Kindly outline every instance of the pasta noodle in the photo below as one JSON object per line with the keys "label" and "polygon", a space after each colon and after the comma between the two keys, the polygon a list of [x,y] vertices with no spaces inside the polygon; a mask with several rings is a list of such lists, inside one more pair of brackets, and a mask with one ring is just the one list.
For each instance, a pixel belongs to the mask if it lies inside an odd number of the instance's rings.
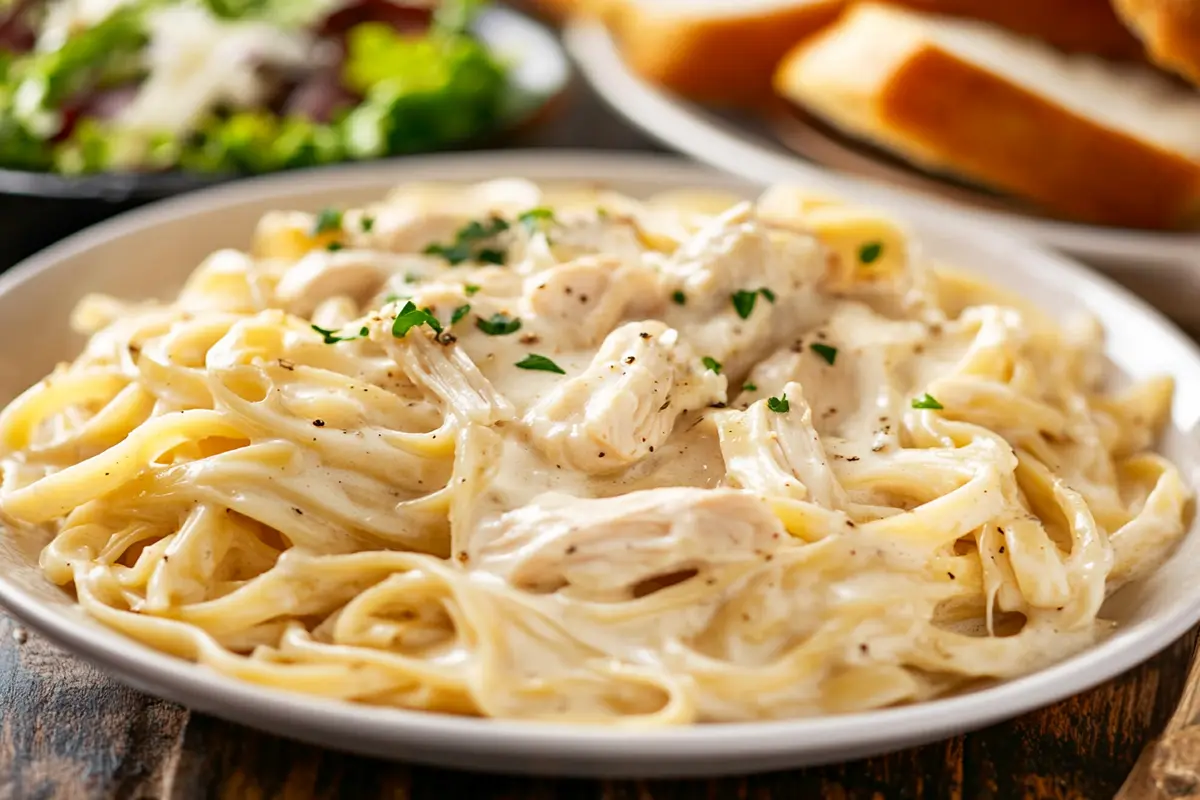
{"label": "pasta noodle", "polygon": [[839,713],[928,699],[982,680],[1018,676],[1088,647],[1111,628],[1099,615],[1107,594],[1157,567],[1182,534],[1191,493],[1175,467],[1149,450],[1168,415],[1173,386],[1167,377],[1116,391],[1106,387],[1100,328],[1087,320],[1066,326],[966,275],[928,266],[901,226],[873,212],[779,187],[755,201],[681,192],[640,201],[599,190],[556,190],[508,179],[470,187],[414,184],[365,209],[273,213],[262,219],[250,252],[215,252],[169,304],[85,298],[73,323],[92,337],[85,350],[0,412],[0,511],[6,523],[46,530],[41,564],[48,579],[72,590],[87,614],[143,643],[248,682],[353,701],[448,713],[645,727]]}

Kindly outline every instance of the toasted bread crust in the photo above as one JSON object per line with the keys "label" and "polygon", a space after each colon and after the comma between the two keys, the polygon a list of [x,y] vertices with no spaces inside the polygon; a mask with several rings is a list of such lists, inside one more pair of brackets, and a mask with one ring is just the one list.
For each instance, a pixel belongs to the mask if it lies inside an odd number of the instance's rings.
{"label": "toasted bread crust", "polygon": [[1193,209],[1200,194],[1200,164],[1097,125],[934,47],[925,47],[895,72],[879,99],[879,113],[884,124],[901,134],[920,140],[927,151],[937,152],[946,166],[989,185],[1032,200],[1054,212],[1087,222],[1147,228],[1172,228],[1180,225]]}
{"label": "toasted bread crust", "polygon": [[727,105],[757,105],[771,97],[771,78],[779,59],[796,44],[834,20],[843,7],[843,0],[825,0],[801,5],[793,4],[739,15],[701,16],[654,13],[645,4],[626,0],[607,7],[605,15],[621,43],[623,54],[632,68],[648,80],[691,99]]}
{"label": "toasted bread crust", "polygon": [[970,18],[992,23],[1028,37],[1039,39],[1069,52],[1085,52],[1120,59],[1138,59],[1144,54],[1141,44],[1122,23],[1107,0],[880,0],[883,2],[925,12]]}
{"label": "toasted bread crust", "polygon": [[565,19],[574,9],[577,3],[572,0],[521,0],[517,6],[526,8],[540,16],[557,21]]}
{"label": "toasted bread crust", "polygon": [[1114,0],[1114,4],[1121,17],[1144,43],[1151,59],[1158,65],[1176,72],[1200,86],[1200,3],[1195,0]]}

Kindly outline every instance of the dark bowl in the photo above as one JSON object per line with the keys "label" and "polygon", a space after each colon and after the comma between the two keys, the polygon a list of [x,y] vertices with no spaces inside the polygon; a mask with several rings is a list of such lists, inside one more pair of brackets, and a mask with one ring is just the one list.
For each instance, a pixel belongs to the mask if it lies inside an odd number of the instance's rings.
{"label": "dark bowl", "polygon": [[[483,12],[473,26],[476,34],[500,57],[514,59],[504,100],[499,128],[484,139],[460,143],[451,149],[469,149],[485,145],[533,121],[544,107],[565,88],[569,77],[568,59],[553,34],[539,23],[510,9],[494,8]],[[144,202],[167,197],[246,176],[234,173],[219,174],[176,171],[153,173],[104,173],[89,175],[74,175],[0,168],[0,194],[48,198],[101,201],[120,204]]]}
{"label": "dark bowl", "polygon": [[[156,173],[106,173],[78,176],[0,168],[0,271],[70,233],[131,208],[152,201],[244,177],[238,174],[211,174],[176,171]],[[512,10],[496,7],[483,12],[474,24],[476,32],[499,56],[512,60],[509,89],[505,98],[502,128],[484,140],[461,143],[459,150],[499,145],[522,129],[536,122],[554,99],[566,88],[570,74],[569,62],[553,34],[542,25]]]}
{"label": "dark bowl", "polygon": [[95,201],[118,204],[144,202],[214,185],[238,177],[230,174],[208,174],[177,171],[158,173],[103,173],[91,175],[73,176],[47,172],[37,172],[0,168],[0,193],[32,197]]}

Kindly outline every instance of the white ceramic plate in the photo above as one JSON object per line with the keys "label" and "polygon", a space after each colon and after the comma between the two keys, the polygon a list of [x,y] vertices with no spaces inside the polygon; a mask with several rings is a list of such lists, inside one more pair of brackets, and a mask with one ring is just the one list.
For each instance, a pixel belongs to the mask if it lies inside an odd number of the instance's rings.
{"label": "white ceramic plate", "polygon": [[[836,187],[865,180],[832,173],[793,154],[769,136],[731,122],[699,106],[665,92],[644,81],[626,66],[612,37],[601,23],[582,20],[569,24],[563,39],[582,73],[602,97],[625,118],[665,144],[711,166],[759,182],[791,180]],[[975,204],[957,203],[928,193],[873,182],[872,194],[889,202],[951,213],[1032,239],[1098,265],[1114,265],[1125,269],[1150,265],[1185,265],[1200,273],[1200,234],[1180,234],[1120,229],[1044,219],[998,209],[987,209]]]}
{"label": "white ceramic plate", "polygon": [[[610,776],[701,775],[750,772],[844,760],[932,741],[1046,705],[1111,678],[1161,650],[1200,620],[1200,585],[1191,566],[1200,561],[1200,530],[1192,529],[1175,558],[1148,583],[1128,587],[1105,606],[1106,613],[1121,624],[1117,633],[1097,647],[1042,672],[972,693],[918,705],[836,717],[769,723],[715,725],[647,732],[462,718],[349,704],[252,686],[150,649],[83,616],[64,592],[46,582],[37,566],[39,542],[19,533],[0,534],[0,602],[31,627],[138,688],[212,714],[311,742],[379,756],[496,771]],[[261,178],[184,196],[120,216],[68,239],[0,277],[0,402],[42,377],[58,359],[74,356],[82,341],[66,331],[70,309],[85,292],[102,291],[124,296],[167,296],[204,255],[219,246],[246,246],[257,217],[266,210],[357,203],[378,197],[396,183],[408,179],[470,181],[517,175],[541,181],[600,182],[633,195],[698,186],[753,193],[753,188],[699,168],[663,158],[569,153],[507,153],[416,158]],[[1059,313],[1090,309],[1103,320],[1111,336],[1110,356],[1120,369],[1135,377],[1169,371],[1180,383],[1163,451],[1192,475],[1198,460],[1190,432],[1200,411],[1200,351],[1153,310],[1104,279],[1063,258],[957,220],[947,222],[920,209],[897,207],[931,256],[979,272]]]}

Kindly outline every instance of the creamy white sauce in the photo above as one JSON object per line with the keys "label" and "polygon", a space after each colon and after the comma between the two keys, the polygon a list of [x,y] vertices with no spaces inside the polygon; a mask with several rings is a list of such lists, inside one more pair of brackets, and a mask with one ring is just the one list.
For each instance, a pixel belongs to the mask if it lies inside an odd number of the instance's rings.
{"label": "creamy white sauce", "polygon": [[[1097,615],[1106,592],[1157,565],[1180,535],[1190,492],[1173,466],[1145,450],[1169,408],[1170,382],[1151,382],[1116,397],[1097,393],[1098,330],[1081,326],[1065,334],[1042,316],[960,276],[929,273],[889,220],[774,192],[761,201],[699,211],[680,198],[643,204],[594,192],[551,194],[520,180],[467,188],[413,187],[374,207],[347,211],[333,230],[315,231],[312,214],[274,213],[261,221],[252,256],[223,252],[204,262],[174,305],[132,306],[92,299],[76,317],[95,334],[85,354],[0,413],[0,508],[7,517],[56,529],[42,562],[52,580],[72,584],[87,611],[142,640],[263,683],[365,702],[483,715],[651,726],[834,713],[926,699],[980,677],[1013,677],[1082,649],[1109,629]],[[448,259],[426,250],[449,247],[483,228],[494,231]]]}

